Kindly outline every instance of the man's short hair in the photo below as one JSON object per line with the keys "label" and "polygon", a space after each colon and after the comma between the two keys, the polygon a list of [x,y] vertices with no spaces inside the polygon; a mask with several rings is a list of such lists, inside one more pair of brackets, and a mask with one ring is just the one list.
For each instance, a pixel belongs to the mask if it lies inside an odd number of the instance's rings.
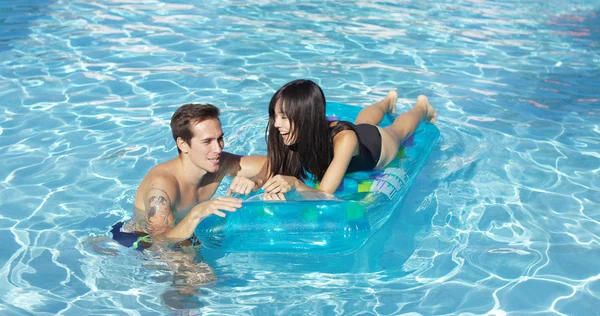
{"label": "man's short hair", "polygon": [[[220,112],[218,108],[210,104],[201,104],[189,103],[182,106],[176,110],[171,119],[170,127],[171,127],[173,137],[175,141],[175,143],[180,136],[191,147],[190,141],[193,137],[192,126],[208,119],[218,119]],[[178,146],[178,153],[182,153]]]}

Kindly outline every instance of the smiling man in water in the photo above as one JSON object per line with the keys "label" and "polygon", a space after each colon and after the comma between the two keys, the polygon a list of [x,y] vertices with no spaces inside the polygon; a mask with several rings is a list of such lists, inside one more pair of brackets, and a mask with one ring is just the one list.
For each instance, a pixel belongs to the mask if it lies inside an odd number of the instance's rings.
{"label": "smiling man in water", "polygon": [[[242,200],[228,196],[232,193],[248,194],[257,186],[250,178],[258,174],[266,161],[265,156],[239,156],[223,151],[224,143],[218,108],[208,104],[185,104],[176,111],[171,120],[171,129],[178,148],[178,157],[153,167],[143,179],[136,192],[134,204],[134,217],[124,224],[120,222],[114,225],[111,231],[115,240],[128,247],[148,248],[151,244],[148,235],[153,244],[176,244],[180,246],[190,246],[199,244],[194,235],[195,228],[203,219],[212,214],[224,217],[226,212],[233,212],[242,206]],[[212,198],[225,175],[235,177],[226,196]]]}

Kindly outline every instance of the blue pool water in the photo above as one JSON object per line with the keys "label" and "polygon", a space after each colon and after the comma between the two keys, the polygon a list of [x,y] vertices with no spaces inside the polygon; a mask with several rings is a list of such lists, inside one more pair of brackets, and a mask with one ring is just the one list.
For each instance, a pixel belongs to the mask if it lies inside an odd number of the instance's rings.
{"label": "blue pool water", "polygon": [[[298,4],[287,1],[0,1],[0,315],[170,314],[382,314],[539,314],[594,315],[600,305],[600,82],[600,0],[503,1],[304,1]],[[193,260],[200,270],[212,271],[216,279],[195,288],[183,287],[166,264],[147,254],[114,247],[112,255],[102,254],[92,236],[105,235],[112,224],[131,215],[134,190],[148,168],[177,155],[167,122],[177,106],[187,102],[210,102],[222,108],[227,150],[241,154],[266,152],[263,135],[268,99],[282,84],[296,78],[311,78],[320,83],[330,101],[362,106],[382,98],[391,87],[399,89],[399,109],[407,109],[422,92],[439,111],[440,140],[429,162],[390,221],[359,252],[343,257],[330,256],[230,254],[206,250]]]}

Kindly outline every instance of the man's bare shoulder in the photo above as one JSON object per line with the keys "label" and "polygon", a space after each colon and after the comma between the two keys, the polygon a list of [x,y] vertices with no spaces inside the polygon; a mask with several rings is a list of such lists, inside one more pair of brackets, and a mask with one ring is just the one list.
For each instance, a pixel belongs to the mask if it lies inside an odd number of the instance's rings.
{"label": "man's bare shoulder", "polygon": [[179,186],[178,179],[174,171],[178,169],[173,165],[173,160],[154,166],[146,175],[142,181],[139,187],[144,187],[144,191],[154,188],[160,189],[164,191],[170,195],[170,198],[174,198]]}

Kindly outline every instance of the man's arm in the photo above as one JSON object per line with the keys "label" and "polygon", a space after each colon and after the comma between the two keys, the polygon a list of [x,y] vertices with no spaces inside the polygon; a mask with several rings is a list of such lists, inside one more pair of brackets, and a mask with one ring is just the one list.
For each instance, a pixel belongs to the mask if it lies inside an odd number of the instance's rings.
{"label": "man's arm", "polygon": [[240,159],[241,170],[238,172],[238,176],[242,176],[244,177],[251,178],[256,177],[263,173],[267,172],[267,156],[242,156]]}
{"label": "man's arm", "polygon": [[174,184],[166,179],[156,179],[151,187],[146,193],[144,200],[146,212],[146,223],[148,232],[151,236],[153,242],[162,242],[175,243],[190,238],[195,228],[199,222],[193,216],[189,216],[191,212],[176,226],[173,212],[174,208],[170,197],[167,191],[172,191],[169,194],[175,198],[176,194],[173,188]]}
{"label": "man's arm", "polygon": [[197,226],[203,219],[212,214],[222,217],[226,216],[222,211],[234,212],[237,208],[241,207],[241,200],[228,197],[218,197],[196,205],[188,213],[176,226],[175,224],[172,204],[168,194],[164,190],[154,187],[147,192],[146,201],[146,220],[149,232],[153,242],[160,243],[176,243],[190,238],[194,232]]}
{"label": "man's arm", "polygon": [[221,167],[222,175],[225,175],[235,177],[226,195],[233,193],[247,194],[256,189],[265,181],[267,172],[266,167],[267,158],[264,156],[242,156],[224,152],[222,155],[224,156],[223,163]]}
{"label": "man's arm", "polygon": [[238,176],[247,178],[251,178],[257,176],[264,170],[266,171],[266,166],[267,156],[242,156],[224,152],[222,154],[224,157],[224,162],[222,166],[225,175],[233,177]]}

